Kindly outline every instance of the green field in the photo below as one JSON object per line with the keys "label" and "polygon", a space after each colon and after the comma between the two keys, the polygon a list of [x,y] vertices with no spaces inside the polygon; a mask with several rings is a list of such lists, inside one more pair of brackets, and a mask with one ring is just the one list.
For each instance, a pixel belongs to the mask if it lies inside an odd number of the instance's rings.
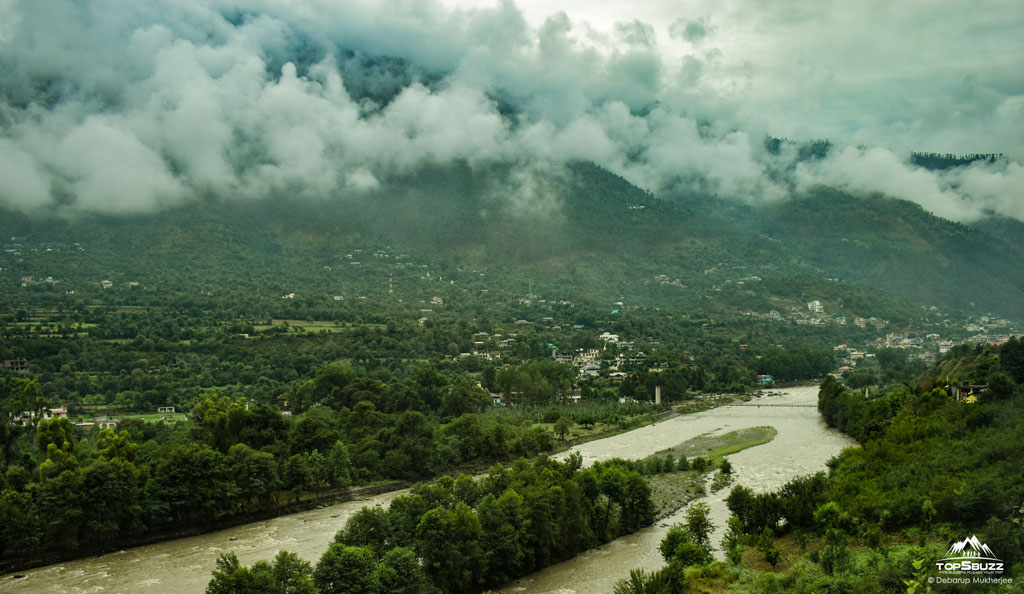
{"label": "green field", "polygon": [[187,420],[187,416],[184,412],[166,413],[111,413],[100,411],[94,411],[86,415],[76,415],[75,421],[93,422],[95,418],[102,417],[106,417],[119,420],[139,419],[145,422],[153,423],[160,422],[165,418],[169,418],[173,419],[177,422],[182,422]]}
{"label": "green field", "polygon": [[663,454],[670,452],[676,457],[684,455],[688,458],[700,456],[708,457],[716,463],[725,456],[771,441],[777,434],[777,429],[767,426],[759,426],[741,429],[720,435],[714,435],[707,433],[698,436],[658,453]]}
{"label": "green field", "polygon": [[[313,333],[334,333],[343,331],[357,326],[356,324],[327,320],[317,320],[311,321],[295,319],[274,319],[271,324],[260,324],[252,326],[256,333],[264,332],[287,324],[290,332],[297,332],[301,331]],[[386,326],[382,324],[358,324],[358,326],[370,329],[384,329]]]}

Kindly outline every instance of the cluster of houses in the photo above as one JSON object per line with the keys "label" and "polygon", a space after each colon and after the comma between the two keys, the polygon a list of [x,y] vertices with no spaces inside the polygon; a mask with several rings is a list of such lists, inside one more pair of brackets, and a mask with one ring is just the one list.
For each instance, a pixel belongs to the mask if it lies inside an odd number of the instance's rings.
{"label": "cluster of houses", "polygon": [[[48,420],[60,418],[68,418],[68,412],[67,408],[62,407],[58,408],[45,409],[38,415],[32,411],[24,411],[19,414],[12,415],[11,420],[12,424],[19,426],[27,426],[34,425],[37,420]],[[101,429],[116,428],[119,420],[103,416],[95,418],[93,422],[75,422],[73,425],[87,430],[95,428]]]}
{"label": "cluster of houses", "polygon": [[832,348],[840,363],[838,371],[841,374],[848,371],[852,371],[859,361],[868,358],[872,358],[876,356],[872,353],[868,353],[849,346],[845,344],[840,344]]}
{"label": "cluster of houses", "polygon": [[579,349],[570,353],[563,353],[555,349],[552,354],[555,361],[571,365],[577,369],[578,378],[598,377],[600,373],[602,360],[608,361],[609,378],[620,381],[628,377],[627,373],[621,370],[629,366],[636,366],[643,365],[648,357],[643,352],[629,353],[617,353],[611,358],[605,356],[606,350],[593,349]]}
{"label": "cluster of houses", "polygon": [[[825,314],[825,305],[819,300],[814,300],[806,303],[806,309],[791,305],[786,315],[774,309],[767,312],[745,311],[739,314],[740,316],[779,322],[788,322],[798,325],[805,325],[820,326],[828,324],[846,325],[850,321],[846,316],[838,315],[829,316]],[[861,328],[866,328],[870,326],[877,329],[885,328],[889,324],[888,320],[876,318],[864,318],[859,316],[852,319],[852,323]]]}
{"label": "cluster of houses", "polygon": [[[30,426],[35,424],[37,420],[46,420],[62,418],[69,418],[66,406],[59,408],[45,409],[38,414],[32,411],[24,411],[20,413],[11,415],[11,424],[18,426]],[[115,429],[119,423],[118,419],[105,416],[96,417],[91,421],[83,421],[73,422],[74,426],[85,430],[98,429]],[[162,422],[166,424],[174,424],[176,421],[174,417],[176,407],[170,406],[164,406],[157,409],[157,413],[171,415],[162,418]]]}
{"label": "cluster of houses", "polygon": [[61,282],[55,279],[51,276],[48,276],[44,278],[38,279],[31,275],[29,275],[20,277],[21,287],[27,287],[33,285],[44,284],[55,285]]}

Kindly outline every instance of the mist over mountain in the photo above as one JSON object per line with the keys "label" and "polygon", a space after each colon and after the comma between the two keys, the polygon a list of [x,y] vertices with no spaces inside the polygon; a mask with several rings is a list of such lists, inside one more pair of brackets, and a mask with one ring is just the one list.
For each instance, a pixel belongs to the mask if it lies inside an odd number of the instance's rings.
{"label": "mist over mountain", "polygon": [[[460,292],[491,289],[477,299],[505,299],[529,293],[607,303],[624,300],[718,317],[777,310],[823,297],[845,304],[847,314],[910,321],[924,305],[979,315],[990,313],[1016,318],[1024,317],[1024,251],[1014,238],[1012,219],[987,219],[984,229],[937,218],[910,201],[824,189],[770,206],[752,206],[695,193],[659,198],[590,163],[575,162],[554,173],[525,178],[514,166],[473,167],[463,162],[385,178],[379,187],[346,198],[342,209],[334,199],[296,196],[238,200],[211,198],[134,216],[88,213],[56,218],[1,210],[0,233],[11,238],[14,251],[30,245],[81,244],[85,252],[71,260],[36,257],[16,264],[8,259],[5,286],[17,292],[18,277],[58,278],[61,291],[81,289],[108,277],[139,282],[167,295],[214,294],[246,301],[296,292],[317,302],[338,294],[385,297],[391,272],[328,272],[357,266],[382,249],[415,264],[414,270],[456,282]],[[410,283],[403,269],[398,298],[430,298],[433,284]]]}
{"label": "mist over mountain", "polygon": [[[590,161],[656,194],[688,192],[749,204],[771,204],[827,186],[852,193],[879,193],[914,201],[941,217],[967,223],[991,213],[1021,219],[1021,141],[1014,133],[1022,119],[1021,77],[1003,53],[988,53],[972,65],[933,38],[921,39],[920,74],[880,71],[869,87],[853,93],[865,65],[840,63],[828,52],[804,64],[833,70],[833,83],[817,79],[805,98],[764,77],[772,72],[738,72],[736,63],[764,60],[754,45],[772,44],[787,55],[795,51],[785,36],[793,31],[795,19],[738,5],[725,12],[681,14],[664,22],[622,21],[606,32],[557,12],[535,25],[511,1],[479,8],[452,8],[425,1],[394,8],[324,2],[172,1],[158,7],[50,0],[3,3],[0,33],[0,173],[5,181],[0,200],[28,212],[145,213],[211,196],[240,199],[288,196],[347,200],[386,188],[389,179],[464,163],[472,169],[505,168],[504,187],[492,191],[507,212],[546,215],[559,207],[548,180],[565,177],[567,164]],[[1004,158],[939,171],[913,166],[908,149],[1007,154]],[[1006,25],[980,19],[961,6],[947,19],[923,28],[939,34],[964,19],[975,23],[993,50],[1012,46]],[[793,134],[830,139],[831,149],[819,159],[802,160],[796,143],[768,151],[764,138]],[[758,19],[775,26],[770,33],[736,44],[736,36]],[[805,107],[827,85],[832,116]],[[896,10],[883,25],[895,31],[909,26],[912,15]],[[810,56],[828,45],[816,34],[799,50]],[[825,32],[842,30],[834,15],[816,14]],[[943,59],[956,65],[946,70],[961,78],[930,76]],[[791,125],[797,113],[813,114],[813,125]],[[934,98],[919,97],[920,81],[927,78]],[[874,50],[863,49],[866,61],[876,60]],[[914,55],[894,59],[905,66]]]}

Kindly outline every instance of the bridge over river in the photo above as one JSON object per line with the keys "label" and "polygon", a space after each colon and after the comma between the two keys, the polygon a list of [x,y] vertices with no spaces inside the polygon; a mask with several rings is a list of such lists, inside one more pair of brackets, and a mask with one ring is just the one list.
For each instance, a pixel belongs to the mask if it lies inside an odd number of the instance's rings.
{"label": "bridge over river", "polygon": [[795,408],[817,408],[817,404],[801,403],[776,403],[774,402],[770,403],[746,402],[748,403],[724,405],[727,407],[744,407],[748,408],[753,407],[772,407]]}

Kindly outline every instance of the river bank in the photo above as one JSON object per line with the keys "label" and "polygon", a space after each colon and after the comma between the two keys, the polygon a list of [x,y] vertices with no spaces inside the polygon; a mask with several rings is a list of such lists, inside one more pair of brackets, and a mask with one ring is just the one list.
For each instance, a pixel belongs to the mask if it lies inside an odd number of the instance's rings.
{"label": "river bank", "polygon": [[[396,491],[193,536],[60,563],[25,571],[25,578],[0,577],[0,590],[14,592],[50,592],[61,593],[158,591],[172,593],[199,593],[205,589],[219,554],[234,551],[243,565],[270,559],[282,548],[315,563],[347,520],[364,506],[387,506],[401,491]],[[821,440],[824,426],[808,402],[816,401],[817,387],[803,389],[803,408],[761,407],[734,403],[701,412],[669,418],[626,433],[574,445],[555,456],[563,458],[578,450],[586,463],[613,457],[639,459],[707,433],[719,435],[747,427],[771,425],[780,432],[772,442],[729,455],[739,482],[746,484],[753,479],[755,489],[775,488],[795,473],[784,451],[799,455],[806,463],[799,467],[807,472],[823,468],[825,460],[842,448]],[[653,526],[511,584],[502,592],[611,592],[615,582],[633,567],[661,565],[657,545],[669,526],[680,519],[684,507]],[[766,464],[762,456],[760,466],[752,467],[744,457],[771,447]],[[767,396],[759,402],[786,403],[785,397]],[[801,419],[793,423],[784,420],[791,412]],[[777,461],[784,467],[776,474],[770,466]],[[718,518],[712,504],[713,520],[719,525],[725,521]],[[814,455],[820,445],[827,456]],[[711,498],[727,495],[727,488]],[[638,558],[648,558],[645,563],[637,563]],[[805,432],[807,425],[818,429]],[[559,584],[547,589],[547,583]]]}
{"label": "river bank", "polygon": [[[74,551],[48,550],[7,551],[0,559],[0,580],[13,575],[19,575],[30,569],[58,563],[100,556],[122,550],[211,533],[251,523],[263,521],[341,502],[360,500],[368,496],[405,489],[411,486],[410,482],[397,480],[368,485],[302,493],[300,501],[291,502],[289,493],[279,494],[277,498],[290,502],[261,509],[219,518],[207,524],[153,531],[112,541],[100,546],[81,548]],[[673,417],[679,413],[671,409],[658,413],[650,413],[624,419],[624,426],[619,426],[571,440],[554,442],[551,455],[588,442],[619,434]],[[496,460],[466,464],[443,472],[428,480],[435,480],[441,476],[476,475],[485,474]]]}
{"label": "river bank", "polygon": [[[765,390],[761,398],[747,403],[724,406],[696,414],[682,416],[620,436],[583,445],[560,455],[565,456],[578,451],[586,464],[615,457],[642,458],[691,438],[706,434],[718,435],[749,427],[771,426],[779,432],[770,442],[727,455],[733,469],[735,484],[741,484],[759,492],[777,489],[793,478],[825,469],[828,460],[846,447],[856,445],[852,439],[825,426],[816,409],[817,386],[801,386],[781,390]],[[657,547],[671,525],[684,521],[685,507],[639,532],[618,539],[569,560],[516,580],[498,591],[502,594],[610,594],[618,580],[627,577],[631,569],[655,570],[665,564]],[[730,489],[726,488],[698,499],[708,503],[715,530],[711,540],[716,549],[729,514],[724,501]]]}
{"label": "river bank", "polygon": [[370,496],[398,491],[409,488],[411,483],[404,481],[390,481],[390,482],[351,488],[340,489],[310,494],[308,498],[285,507],[262,510],[258,512],[236,515],[221,519],[209,526],[193,527],[171,532],[164,532],[127,539],[101,547],[95,547],[69,554],[55,551],[29,556],[8,558],[0,561],[0,578],[13,577],[17,579],[26,570],[62,562],[93,557],[98,557],[125,549],[145,546],[167,541],[191,537],[232,528],[343,502],[363,500]]}

